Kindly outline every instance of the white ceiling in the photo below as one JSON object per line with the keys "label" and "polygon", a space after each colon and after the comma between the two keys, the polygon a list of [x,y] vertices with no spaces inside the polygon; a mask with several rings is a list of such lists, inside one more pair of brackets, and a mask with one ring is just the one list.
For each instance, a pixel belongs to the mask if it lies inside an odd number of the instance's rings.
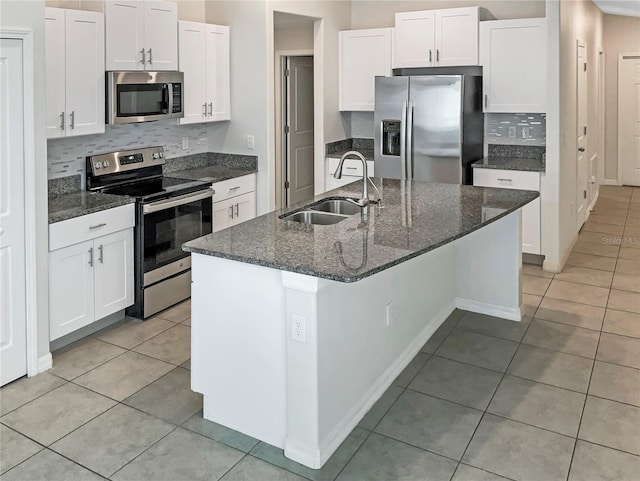
{"label": "white ceiling", "polygon": [[593,0],[594,2],[603,13],[609,14],[640,17],[640,0]]}

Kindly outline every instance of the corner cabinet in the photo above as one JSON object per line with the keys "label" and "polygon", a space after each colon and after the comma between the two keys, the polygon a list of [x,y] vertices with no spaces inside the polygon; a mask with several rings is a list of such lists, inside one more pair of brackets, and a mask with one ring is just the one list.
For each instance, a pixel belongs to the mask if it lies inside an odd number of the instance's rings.
{"label": "corner cabinet", "polygon": [[373,111],[375,95],[375,76],[391,76],[393,28],[340,31],[339,36],[339,111]]}
{"label": "corner cabinet", "polygon": [[177,31],[177,3],[163,0],[105,0],[106,36],[106,71],[113,71],[173,71],[178,70]]}
{"label": "corner cabinet", "polygon": [[243,176],[219,182],[213,184],[214,195],[213,196],[213,232],[217,232],[224,229],[251,219],[256,216],[256,174],[250,174]]}
{"label": "corner cabinet", "polygon": [[134,303],[133,268],[133,227],[135,218],[134,205],[130,204],[49,225],[49,298],[50,340],[54,340],[92,323],[129,306]]}
{"label": "corner cabinet", "polygon": [[181,20],[178,24],[179,60],[179,70],[184,73],[184,117],[178,120],[180,124],[184,124],[230,120],[230,30],[228,26],[221,26]]}
{"label": "corner cabinet", "polygon": [[437,66],[461,66],[478,65],[478,36],[479,20],[494,18],[487,10],[479,7],[458,8],[396,13],[395,18],[395,25],[394,68],[428,67]]}
{"label": "corner cabinet", "polygon": [[[491,187],[537,191],[540,192],[540,172],[487,169],[475,168],[473,174],[473,186]],[[522,208],[522,253],[541,255],[541,202],[539,197]]]}
{"label": "corner cabinet", "polygon": [[489,21],[480,23],[480,60],[483,67],[483,98],[484,112],[546,113],[546,18],[530,18],[528,19]]}
{"label": "corner cabinet", "polygon": [[54,8],[46,8],[45,19],[46,57],[46,138],[55,138],[100,133],[105,132],[105,100],[104,49],[104,17],[102,13]]}

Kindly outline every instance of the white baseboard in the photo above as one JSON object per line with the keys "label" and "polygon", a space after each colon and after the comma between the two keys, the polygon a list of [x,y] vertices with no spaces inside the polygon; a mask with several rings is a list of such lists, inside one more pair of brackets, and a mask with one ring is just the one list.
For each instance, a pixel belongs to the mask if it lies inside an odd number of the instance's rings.
{"label": "white baseboard", "polygon": [[424,329],[420,332],[395,361],[348,412],[320,444],[319,453],[311,453],[306,450],[302,450],[287,442],[285,448],[285,457],[305,465],[321,467],[326,462],[358,424],[371,408],[376,401],[380,398],[398,376],[418,353],[423,346],[454,310],[455,305],[452,303],[438,312]]}
{"label": "white baseboard", "polygon": [[563,269],[574,246],[578,239],[579,232],[576,232],[568,248],[561,258],[560,262],[550,262],[546,260],[543,263],[543,270],[555,273],[560,273]]}
{"label": "white baseboard", "polygon": [[516,308],[509,308],[468,299],[458,297],[455,300],[456,307],[460,309],[482,314],[489,315],[500,318],[520,322],[522,319],[522,310],[520,307]]}
{"label": "white baseboard", "polygon": [[43,372],[52,368],[52,355],[50,352],[43,356],[38,359],[37,368],[37,372],[39,373]]}
{"label": "white baseboard", "polygon": [[601,185],[605,185],[618,186],[620,185],[617,179],[603,179],[603,182],[602,180]]}
{"label": "white baseboard", "polygon": [[588,219],[599,197],[599,190],[597,190],[595,195],[592,201],[587,210],[587,216],[585,220],[585,223]]}

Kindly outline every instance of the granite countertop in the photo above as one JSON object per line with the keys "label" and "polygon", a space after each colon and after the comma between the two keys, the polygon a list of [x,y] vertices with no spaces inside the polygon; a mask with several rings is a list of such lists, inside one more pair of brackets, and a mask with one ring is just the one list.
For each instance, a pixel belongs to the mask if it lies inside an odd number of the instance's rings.
{"label": "granite countertop", "polygon": [[202,180],[214,182],[218,182],[258,172],[256,168],[229,167],[224,165],[212,165],[210,166],[198,167],[180,170],[164,174],[171,177],[198,180]]}
{"label": "granite countertop", "polygon": [[346,150],[341,150],[334,152],[325,154],[325,157],[330,158],[337,158],[339,159],[342,155],[351,150],[356,150],[364,156],[366,160],[370,161],[374,161],[374,151],[367,149],[348,149]]}
{"label": "granite countertop", "polygon": [[530,171],[541,172],[545,172],[545,161],[541,159],[514,157],[488,156],[472,164],[473,168],[497,169],[508,170]]}
{"label": "granite countertop", "polygon": [[[267,214],[184,244],[182,250],[344,282],[354,282],[446,244],[514,211],[538,197],[538,192],[447,184],[424,183],[412,181],[403,189],[400,180],[388,179],[376,179],[384,200],[382,208],[371,206],[369,223],[362,223],[361,215],[356,214],[336,224],[324,226],[303,224],[279,219],[279,215],[302,209],[302,204]],[[361,180],[317,196],[315,200],[331,197],[361,197]],[[411,220],[410,226],[405,222],[408,214]]]}
{"label": "granite countertop", "polygon": [[93,192],[80,191],[76,192],[56,195],[50,195],[48,199],[48,220],[50,224],[93,213],[124,205],[136,202],[135,198],[126,196],[106,194]]}

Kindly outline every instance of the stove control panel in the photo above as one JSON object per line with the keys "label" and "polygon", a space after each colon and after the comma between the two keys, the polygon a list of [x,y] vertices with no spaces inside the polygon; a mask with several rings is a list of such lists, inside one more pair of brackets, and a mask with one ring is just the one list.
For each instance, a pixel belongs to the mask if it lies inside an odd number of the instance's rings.
{"label": "stove control panel", "polygon": [[161,165],[165,163],[163,146],[115,152],[87,157],[87,175],[96,177],[101,176],[140,169],[148,167]]}

